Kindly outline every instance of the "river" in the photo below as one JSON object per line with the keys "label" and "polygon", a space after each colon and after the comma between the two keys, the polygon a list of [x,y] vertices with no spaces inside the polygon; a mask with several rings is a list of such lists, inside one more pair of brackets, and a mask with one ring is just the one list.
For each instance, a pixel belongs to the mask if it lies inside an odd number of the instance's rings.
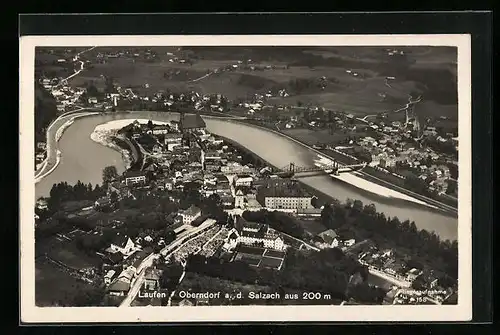
{"label": "river", "polygon": [[[36,197],[47,196],[53,184],[62,181],[74,183],[80,180],[85,183],[101,183],[102,177],[102,169],[109,165],[115,165],[120,173],[126,168],[120,153],[91,140],[90,135],[96,126],[113,120],[142,118],[163,121],[178,120],[178,114],[147,112],[135,112],[106,115],[96,115],[78,119],[64,133],[58,144],[59,149],[62,153],[61,163],[52,173],[36,184]],[[409,219],[415,222],[418,228],[436,232],[443,239],[457,239],[458,220],[456,216],[447,214],[429,207],[408,201],[379,195],[332,178],[326,174],[300,178],[302,182],[326,194],[343,201],[348,198],[361,200],[365,204],[372,203],[376,205],[377,210],[383,212],[388,216],[396,216],[401,220]],[[227,120],[206,117],[207,130],[238,142],[274,165],[282,168],[292,162],[299,166],[312,166],[318,158],[316,153],[286,138],[263,129]]]}

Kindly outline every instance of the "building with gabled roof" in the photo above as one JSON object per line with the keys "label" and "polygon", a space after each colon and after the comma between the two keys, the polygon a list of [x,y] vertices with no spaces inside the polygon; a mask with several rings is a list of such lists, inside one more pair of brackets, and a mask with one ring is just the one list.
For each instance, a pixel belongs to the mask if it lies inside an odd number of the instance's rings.
{"label": "building with gabled roof", "polygon": [[189,224],[201,215],[201,209],[193,205],[192,205],[187,209],[185,210],[180,212],[179,215],[181,215],[183,220],[183,224],[187,225]]}
{"label": "building with gabled roof", "polygon": [[181,115],[179,123],[179,128],[182,133],[187,133],[195,131],[204,129],[206,128],[206,124],[202,117],[197,113],[198,114],[189,114],[181,113]]}

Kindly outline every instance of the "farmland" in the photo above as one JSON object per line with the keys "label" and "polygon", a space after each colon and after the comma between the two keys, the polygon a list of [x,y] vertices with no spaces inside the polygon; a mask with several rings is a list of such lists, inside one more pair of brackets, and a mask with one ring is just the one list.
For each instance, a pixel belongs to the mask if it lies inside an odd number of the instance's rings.
{"label": "farmland", "polygon": [[54,265],[45,260],[37,260],[35,264],[35,297],[36,305],[41,307],[46,306],[73,306],[74,300],[75,292],[94,289],[94,287],[73,277],[69,274],[64,272]]}
{"label": "farmland", "polygon": [[[91,81],[99,88],[104,88],[105,78],[112,78],[119,86],[131,88],[141,95],[161,91],[179,91],[194,90],[202,94],[221,93],[231,100],[249,98],[255,93],[264,93],[285,89],[290,95],[283,97],[274,95],[266,103],[272,105],[315,105],[360,116],[391,112],[405,104],[410,94],[423,96],[422,116],[445,116],[452,119],[457,118],[456,59],[456,49],[447,47],[397,47],[397,57],[386,47],[193,47],[152,47],[145,49],[130,47],[98,47],[83,55],[81,59],[91,61],[85,71],[71,79],[71,85],[82,86]],[[56,59],[66,52],[41,48],[37,53],[37,60],[48,68],[59,65]],[[389,82],[385,79],[389,76],[395,78]]]}

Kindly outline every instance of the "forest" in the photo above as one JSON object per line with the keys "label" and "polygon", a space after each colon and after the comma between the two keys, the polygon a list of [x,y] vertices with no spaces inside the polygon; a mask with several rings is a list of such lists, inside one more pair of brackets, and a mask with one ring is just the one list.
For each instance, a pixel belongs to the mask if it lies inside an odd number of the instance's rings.
{"label": "forest", "polygon": [[365,282],[349,285],[350,277],[358,272],[365,281],[368,273],[366,268],[362,266],[355,260],[347,256],[339,249],[334,248],[305,254],[297,251],[288,253],[283,271],[279,271],[263,268],[254,268],[241,261],[226,262],[214,257],[206,257],[198,255],[189,255],[187,264],[186,271],[204,275],[248,284],[267,285],[276,289],[285,288],[307,291],[328,293],[335,299],[344,299],[355,298],[358,302],[373,303],[381,303],[386,293],[383,289],[372,287]]}
{"label": "forest", "polygon": [[37,82],[35,84],[35,146],[37,142],[45,142],[46,140],[45,130],[49,125],[57,116],[57,104],[55,99],[48,91],[44,89],[42,85]]}
{"label": "forest", "polygon": [[349,201],[345,204],[335,203],[325,205],[321,214],[321,221],[327,228],[354,231],[359,239],[369,239],[382,246],[391,246],[406,250],[406,253],[435,269],[440,269],[452,278],[458,279],[458,241],[441,240],[435,232],[429,232],[424,229],[418,230],[415,223],[408,220],[401,221],[396,217],[387,217],[382,213],[378,213],[374,204],[365,205],[359,200]]}

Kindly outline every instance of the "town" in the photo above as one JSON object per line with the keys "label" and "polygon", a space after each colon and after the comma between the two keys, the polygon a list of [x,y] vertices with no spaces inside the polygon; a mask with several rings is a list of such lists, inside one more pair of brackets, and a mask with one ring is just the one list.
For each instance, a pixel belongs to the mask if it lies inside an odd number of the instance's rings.
{"label": "town", "polygon": [[[293,252],[316,253],[334,248],[339,250],[361,267],[365,266],[369,274],[381,278],[390,285],[383,289],[372,303],[386,301],[391,294],[395,297],[389,303],[411,303],[412,295],[405,300],[398,299],[398,290],[413,287],[433,289],[441,294],[428,295],[428,301],[442,303],[453,295],[455,284],[448,276],[416,261],[408,261],[408,255],[398,254],[397,249],[380,250],[378,246],[368,239],[358,240],[356,231],[342,226],[340,230],[326,229],[316,234],[306,232],[304,228],[316,221],[328,221],[328,205],[318,208],[317,198],[301,187],[297,180],[273,175],[265,164],[257,161],[241,148],[236,147],[207,132],[202,118],[197,114],[183,116],[180,121],[159,124],[152,121],[141,123],[136,120],[118,131],[118,135],[130,141],[143,154],[140,169],[130,169],[120,176],[114,167],[107,167],[103,173],[103,190],[89,190],[85,196],[76,189],[83,185],[54,187],[50,199],[40,199],[37,204],[37,229],[42,236],[48,232],[51,243],[41,242],[40,256],[43,261],[53,263],[80,279],[105,288],[105,295],[99,303],[105,302],[112,305],[224,304],[221,298],[216,301],[181,299],[175,295],[177,286],[188,285],[194,275],[199,276],[207,271],[197,269],[195,256],[248,267],[247,271],[265,269],[278,272],[286,271],[287,254]],[[60,250],[69,244],[76,255],[83,254],[84,263],[101,265],[78,269],[66,264]],[[71,259],[71,264],[80,264],[79,260]],[[182,270],[171,270],[180,265]]]}
{"label": "town", "polygon": [[[378,213],[374,205],[355,200],[344,202],[327,197],[303,185],[298,178],[282,173],[253,153],[229,139],[210,133],[202,116],[206,115],[238,118],[239,122],[259,125],[292,137],[346,164],[365,163],[366,178],[378,178],[421,195],[454,206],[457,198],[457,132],[445,115],[423,119],[417,112],[422,96],[412,95],[400,110],[364,116],[299,101],[292,105],[275,104],[273,98],[287,98],[311,87],[322,90],[340,83],[320,74],[315,81],[298,80],[238,99],[230,98],[221,93],[203,94],[194,90],[172,91],[155,89],[147,81],[136,87],[124,87],[111,77],[103,76],[99,84],[89,80],[83,85],[70,85],[70,79],[81,71],[121,58],[134,63],[155,62],[159,54],[149,49],[101,51],[97,48],[75,50],[67,48],[47,51],[64,73],[38,72],[39,104],[46,98],[55,102],[53,114],[37,121],[35,171],[46,165],[48,145],[45,135],[53,119],[82,111],[110,114],[134,110],[178,113],[179,120],[163,121],[136,119],[132,113],[128,125],[109,132],[104,140],[125,151],[131,160],[125,172],[119,174],[114,166],[104,168],[101,185],[57,183],[53,185],[49,196],[37,199],[35,212],[36,262],[44,277],[37,286],[37,304],[66,306],[166,306],[272,304],[455,304],[457,299],[458,250],[457,241],[442,240],[433,232],[417,229],[415,223]],[[188,78],[191,82],[236,71],[253,72],[288,69],[288,65],[267,65],[243,59]],[[181,49],[167,52],[168,63],[179,67],[196,65],[196,57],[183,54]],[[344,73],[351,80],[366,80],[370,73],[347,68]],[[175,68],[163,73],[164,78],[188,76],[190,71]],[[317,292],[323,299],[303,299],[303,292]],[[387,57],[403,56],[402,50],[386,49]],[[386,76],[385,86],[396,85],[397,77]],[[258,297],[286,297],[298,297],[293,301]],[[185,292],[207,292],[198,295]]]}
{"label": "town", "polygon": [[[196,111],[203,114],[242,117],[244,121],[282,132],[305,143],[346,164],[365,162],[369,165],[363,170],[369,175],[421,195],[435,199],[453,207],[457,206],[458,154],[457,124],[444,116],[424,118],[418,116],[418,106],[422,96],[411,97],[407,105],[394,111],[361,117],[339,110],[333,110],[311,104],[305,105],[299,101],[294,105],[278,105],[271,103],[274,97],[288,97],[302,90],[301,86],[319,85],[324,88],[330,81],[324,76],[311,83],[298,81],[287,87],[277,87],[265,92],[254,94],[245,101],[241,99],[230,100],[223,94],[201,94],[195,91],[173,92],[152,90],[147,82],[143,83],[142,89],[123,88],[110,77],[104,77],[103,89],[99,90],[92,81],[83,87],[74,88],[69,86],[66,79],[61,77],[45,77],[51,73],[45,73],[39,77],[40,83],[57,100],[57,111],[64,114],[85,109],[107,112],[125,110]],[[147,50],[143,52],[118,51],[111,53],[97,53],[96,59],[86,60],[83,64],[101,63],[119,58],[133,58],[134,62],[155,60],[157,54]],[[273,71],[277,67],[272,65],[260,66],[247,59],[215,69],[206,74],[215,76],[232,71]],[[40,167],[46,156],[46,143],[41,139],[36,145],[36,167]],[[169,62],[183,63],[196,61],[176,56],[170,51]],[[345,73],[361,81],[364,74],[347,69]],[[385,77],[385,84],[390,88],[398,79],[393,77]],[[400,55],[402,51],[389,49],[387,55]],[[182,76],[181,69],[167,76]],[[61,58],[56,62],[71,62],[71,59]],[[381,100],[387,98],[382,91]]]}

